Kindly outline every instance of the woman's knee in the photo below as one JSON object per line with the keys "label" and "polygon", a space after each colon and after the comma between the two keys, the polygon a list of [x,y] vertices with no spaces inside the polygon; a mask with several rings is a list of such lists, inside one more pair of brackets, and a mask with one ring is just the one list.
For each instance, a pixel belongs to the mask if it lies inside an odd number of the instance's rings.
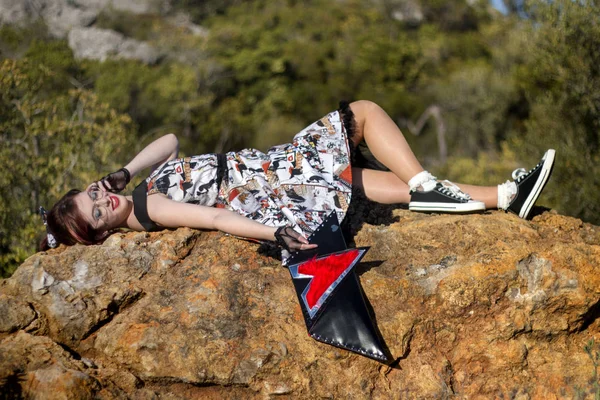
{"label": "woman's knee", "polygon": [[359,100],[351,103],[350,102],[350,106],[357,119],[362,120],[366,118],[367,116],[376,112],[381,112],[382,108],[376,103],[372,101],[368,100]]}

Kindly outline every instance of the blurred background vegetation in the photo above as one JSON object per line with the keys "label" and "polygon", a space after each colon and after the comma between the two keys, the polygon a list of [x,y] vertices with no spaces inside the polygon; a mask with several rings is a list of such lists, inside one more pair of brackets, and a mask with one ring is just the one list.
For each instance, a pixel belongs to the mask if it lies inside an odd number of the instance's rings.
{"label": "blurred background vegetation", "polygon": [[102,11],[94,26],[113,30],[163,50],[160,60],[152,65],[132,60],[76,60],[66,40],[52,38],[43,23],[0,26],[0,187],[0,276],[7,276],[34,250],[44,231],[36,212],[38,205],[51,206],[69,187],[84,187],[86,183],[120,167],[148,142],[169,131],[179,135],[185,155],[225,151],[248,147],[264,148],[288,141],[294,133],[336,107],[339,100],[369,99],[379,103],[402,128],[416,153],[428,169],[448,179],[473,184],[497,184],[508,179],[515,167],[533,168],[547,147],[557,149],[558,157],[554,175],[539,203],[595,224],[600,223],[598,182],[600,174],[600,4],[595,0],[505,0],[502,14],[486,0],[412,0],[418,11],[411,17],[399,11],[406,9],[407,0],[185,0],[172,2],[170,13],[184,13],[204,31],[195,35],[170,23],[164,14],[136,14],[115,10]]}

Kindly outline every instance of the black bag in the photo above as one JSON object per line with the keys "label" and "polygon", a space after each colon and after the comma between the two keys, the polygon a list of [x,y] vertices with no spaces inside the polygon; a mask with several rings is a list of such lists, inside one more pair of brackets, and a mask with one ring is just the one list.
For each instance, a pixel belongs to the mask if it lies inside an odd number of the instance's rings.
{"label": "black bag", "polygon": [[390,362],[389,353],[382,340],[369,313],[358,278],[355,272],[355,268],[369,248],[347,248],[336,214],[332,212],[313,234],[308,238],[308,242],[318,244],[318,248],[293,253],[288,260],[288,266],[304,317],[309,335],[318,341],[351,351],[384,363]]}

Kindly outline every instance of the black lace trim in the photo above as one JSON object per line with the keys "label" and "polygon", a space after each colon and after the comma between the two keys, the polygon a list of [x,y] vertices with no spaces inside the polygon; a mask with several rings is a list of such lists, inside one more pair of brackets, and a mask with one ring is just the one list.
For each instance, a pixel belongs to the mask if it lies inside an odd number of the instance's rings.
{"label": "black lace trim", "polygon": [[222,182],[224,178],[227,174],[228,173],[227,164],[227,159],[225,154],[221,153],[217,153],[216,155],[217,159],[217,174],[216,178],[217,194],[220,190],[220,189]]}
{"label": "black lace trim", "polygon": [[341,113],[343,125],[348,139],[348,143],[350,151],[351,164],[354,165],[356,164],[356,152],[355,145],[352,139],[354,137],[356,130],[356,122],[349,102],[345,101],[340,101],[339,106],[339,112]]}

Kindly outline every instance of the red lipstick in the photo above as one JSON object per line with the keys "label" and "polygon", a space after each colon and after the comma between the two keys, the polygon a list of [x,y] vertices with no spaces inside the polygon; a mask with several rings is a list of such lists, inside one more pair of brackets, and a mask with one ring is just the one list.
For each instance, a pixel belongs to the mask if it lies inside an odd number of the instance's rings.
{"label": "red lipstick", "polygon": [[115,210],[119,205],[119,200],[118,198],[113,196],[109,196],[110,199],[112,204],[112,209]]}

